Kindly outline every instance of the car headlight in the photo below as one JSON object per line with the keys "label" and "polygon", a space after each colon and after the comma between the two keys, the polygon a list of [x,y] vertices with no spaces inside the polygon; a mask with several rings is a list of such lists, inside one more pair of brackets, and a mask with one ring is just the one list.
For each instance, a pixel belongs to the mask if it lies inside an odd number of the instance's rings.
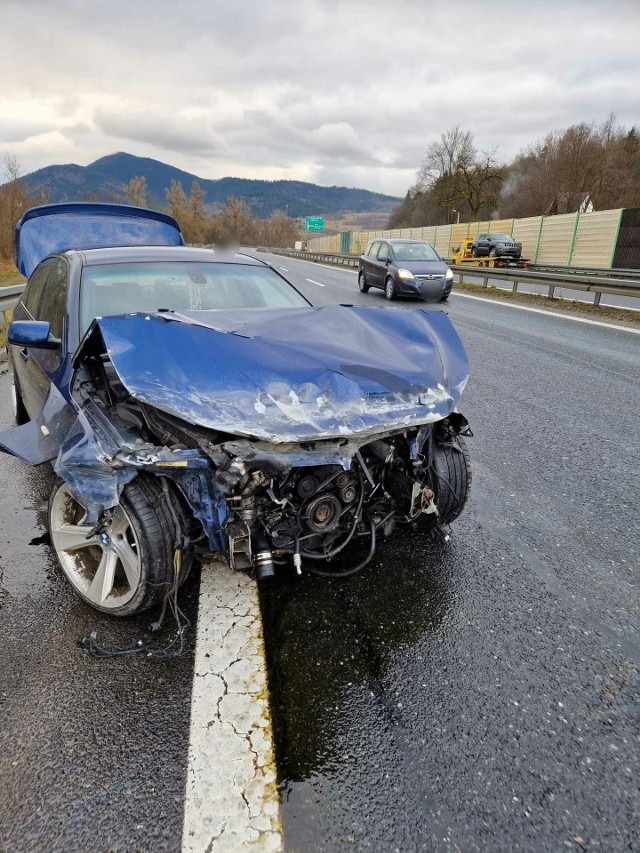
{"label": "car headlight", "polygon": [[453,271],[449,268],[448,267],[445,277],[447,281],[451,281],[454,279],[454,275]]}
{"label": "car headlight", "polygon": [[414,279],[414,274],[409,270],[403,268],[399,268],[397,274],[398,278],[405,280],[410,280]]}

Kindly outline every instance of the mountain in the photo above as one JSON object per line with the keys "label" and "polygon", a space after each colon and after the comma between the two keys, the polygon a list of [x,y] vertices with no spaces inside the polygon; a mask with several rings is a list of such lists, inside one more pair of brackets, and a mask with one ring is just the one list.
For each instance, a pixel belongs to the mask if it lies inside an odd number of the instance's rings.
{"label": "mountain", "polygon": [[165,191],[173,180],[179,181],[188,196],[193,181],[197,181],[212,212],[216,212],[230,195],[242,199],[248,204],[254,217],[265,218],[276,210],[286,211],[292,217],[321,215],[331,217],[341,213],[388,212],[400,203],[401,199],[360,189],[343,187],[325,187],[306,182],[281,180],[275,181],[255,180],[227,177],[216,180],[204,179],[153,159],[138,157],[122,152],[99,159],[85,167],[73,164],[48,166],[25,176],[20,180],[35,198],[42,189],[48,191],[51,202],[94,200],[116,200],[132,177],[144,176],[147,184],[149,206],[165,206]]}

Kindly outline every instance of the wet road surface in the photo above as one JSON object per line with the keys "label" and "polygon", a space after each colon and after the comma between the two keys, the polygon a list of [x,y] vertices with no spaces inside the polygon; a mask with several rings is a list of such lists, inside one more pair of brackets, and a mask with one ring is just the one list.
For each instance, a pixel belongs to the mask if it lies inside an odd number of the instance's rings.
{"label": "wet road surface", "polygon": [[[639,757],[638,527],[640,340],[639,336],[527,313],[453,296],[450,312],[469,352],[472,377],[461,404],[476,434],[470,441],[474,478],[470,503],[452,528],[452,542],[392,539],[380,546],[374,565],[352,580],[323,582],[311,577],[284,582],[263,593],[286,840],[290,850],[490,850],[634,849],[640,828]],[[382,293],[358,294],[355,274],[280,258],[273,261],[316,303],[385,304]],[[419,303],[394,303],[408,311]]]}
{"label": "wet road surface", "polygon": [[[374,563],[360,575],[343,581],[286,577],[261,590],[287,850],[634,850],[639,827],[638,552],[640,336],[454,296],[449,310],[470,354],[472,377],[461,406],[476,434],[470,441],[474,478],[471,499],[447,543],[410,536],[381,543]],[[193,660],[192,646],[179,660],[162,664],[140,659],[97,661],[79,654],[75,641],[95,628],[103,641],[122,645],[147,634],[147,622],[116,621],[86,609],[65,584],[44,537],[43,508],[52,484],[51,474],[0,454],[0,804],[0,850],[180,850]],[[381,293],[358,294],[355,274],[282,258],[272,259],[316,303],[386,304]],[[7,374],[0,374],[0,426],[10,422]],[[196,618],[196,577],[184,587],[188,616]],[[402,311],[420,306],[397,302]]]}
{"label": "wet road surface", "polygon": [[[150,639],[148,624],[156,615],[136,620],[115,620],[89,609],[73,594],[58,568],[44,532],[46,503],[54,481],[49,466],[31,469],[13,458],[0,453],[0,696],[0,851],[180,850],[189,730],[193,657],[193,631],[189,635],[189,646],[181,658],[163,663],[140,659],[97,660],[82,655],[75,643],[95,629],[101,642],[126,647],[139,638]],[[0,426],[11,425],[8,374],[0,374]],[[182,603],[192,620],[197,612],[197,580],[187,585]],[[170,628],[162,636],[171,639]]]}

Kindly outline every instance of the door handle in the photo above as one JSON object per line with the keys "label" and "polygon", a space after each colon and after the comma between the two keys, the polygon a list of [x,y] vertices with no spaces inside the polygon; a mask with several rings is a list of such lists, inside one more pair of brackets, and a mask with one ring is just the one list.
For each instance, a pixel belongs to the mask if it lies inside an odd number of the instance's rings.
{"label": "door handle", "polygon": [[29,357],[29,353],[27,348],[25,347],[20,350],[20,356],[24,361],[28,361]]}

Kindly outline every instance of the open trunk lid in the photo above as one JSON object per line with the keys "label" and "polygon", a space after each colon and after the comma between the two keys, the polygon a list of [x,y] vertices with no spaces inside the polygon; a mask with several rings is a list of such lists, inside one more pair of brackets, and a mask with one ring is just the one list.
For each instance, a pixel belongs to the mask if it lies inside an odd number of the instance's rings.
{"label": "open trunk lid", "polygon": [[160,212],[127,205],[86,202],[77,202],[33,207],[26,211],[16,226],[15,233],[15,260],[17,268],[25,277],[30,277],[38,263],[47,255],[71,249],[86,249],[125,246],[178,246],[184,243],[178,224],[171,216]]}

